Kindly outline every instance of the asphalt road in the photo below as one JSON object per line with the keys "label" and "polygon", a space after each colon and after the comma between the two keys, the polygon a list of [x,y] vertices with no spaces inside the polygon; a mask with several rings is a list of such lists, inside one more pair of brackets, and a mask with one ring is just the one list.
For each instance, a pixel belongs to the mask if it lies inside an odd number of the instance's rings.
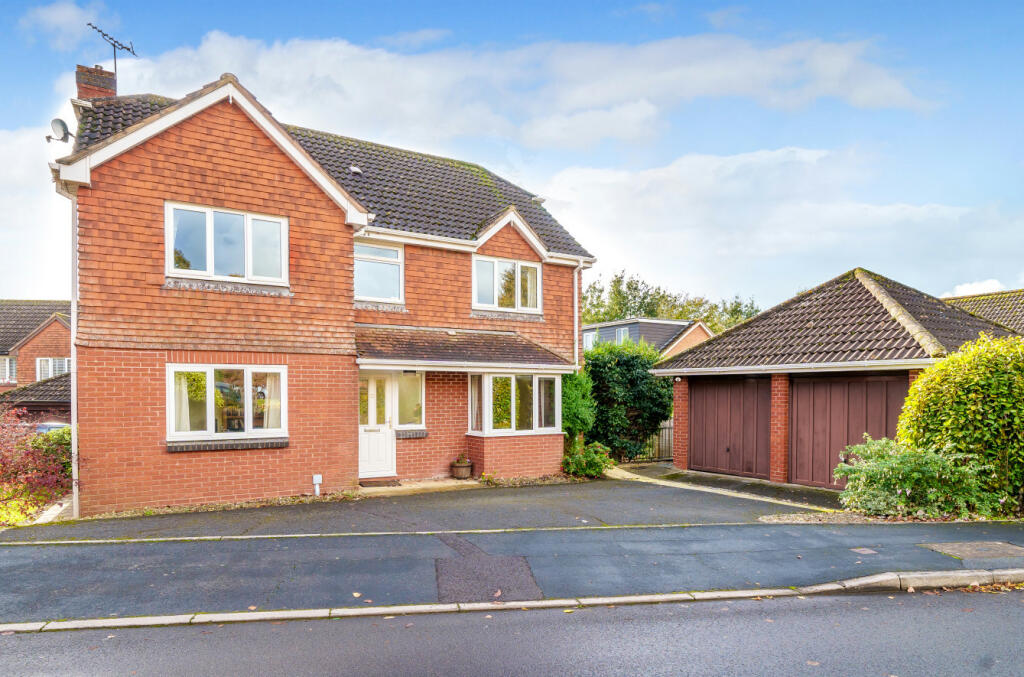
{"label": "asphalt road", "polygon": [[1020,675],[1024,669],[1020,629],[1024,624],[1024,593],[991,594],[954,592],[932,595],[903,593],[833,597],[579,609],[570,614],[557,609],[297,622],[42,633],[0,637],[0,662],[6,675],[50,674],[57,675],[129,674],[134,675],[278,674],[299,675],[343,674],[460,675],[870,675],[907,677],[953,675]]}
{"label": "asphalt road", "polygon": [[[259,609],[312,608],[487,600],[511,600],[804,585],[888,571],[936,570],[1022,566],[1024,558],[992,559],[957,559],[923,547],[919,544],[958,541],[1004,541],[1024,546],[1024,524],[965,524],[841,525],[782,525],[774,524],[423,535],[364,536],[113,544],[107,545],[0,545],[0,622]],[[870,548],[865,555],[852,548]]]}

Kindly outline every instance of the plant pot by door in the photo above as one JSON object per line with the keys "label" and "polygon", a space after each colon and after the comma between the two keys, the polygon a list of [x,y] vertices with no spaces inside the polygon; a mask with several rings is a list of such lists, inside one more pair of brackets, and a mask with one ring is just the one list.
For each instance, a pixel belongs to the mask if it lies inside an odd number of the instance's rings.
{"label": "plant pot by door", "polygon": [[472,461],[453,461],[451,464],[451,472],[453,477],[457,479],[467,479],[471,477],[472,473]]}

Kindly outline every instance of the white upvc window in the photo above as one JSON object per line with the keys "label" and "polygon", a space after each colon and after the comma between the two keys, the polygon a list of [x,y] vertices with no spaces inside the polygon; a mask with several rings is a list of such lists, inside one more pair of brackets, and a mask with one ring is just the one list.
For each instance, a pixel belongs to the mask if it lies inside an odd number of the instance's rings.
{"label": "white upvc window", "polygon": [[542,268],[539,263],[535,263],[474,255],[472,275],[472,304],[474,308],[530,313],[542,313]]}
{"label": "white upvc window", "polygon": [[559,375],[513,374],[469,374],[469,433],[489,435],[518,435],[536,433],[550,434],[561,430],[561,379]]}
{"label": "white upvc window", "polygon": [[596,341],[597,335],[597,330],[594,331],[584,332],[583,337],[583,349],[588,350],[592,349]]}
{"label": "white upvc window", "polygon": [[165,206],[165,234],[166,274],[170,276],[279,285],[288,285],[288,219],[283,217],[255,214],[233,210],[167,202]]}
{"label": "white upvc window", "polygon": [[404,248],[400,246],[358,243],[354,244],[354,294],[355,300],[392,303],[404,303]]}
{"label": "white upvc window", "polygon": [[166,374],[167,440],[182,441],[267,438],[286,437],[288,428],[287,366],[246,365],[168,364]]}
{"label": "white upvc window", "polygon": [[17,381],[16,357],[0,357],[0,383],[13,383]]}
{"label": "white upvc window", "polygon": [[36,380],[41,380],[46,379],[66,373],[70,370],[70,358],[55,358],[41,357],[36,359]]}
{"label": "white upvc window", "polygon": [[619,327],[615,329],[615,342],[618,344],[622,344],[626,342],[630,339],[629,335],[629,331],[628,327]]}

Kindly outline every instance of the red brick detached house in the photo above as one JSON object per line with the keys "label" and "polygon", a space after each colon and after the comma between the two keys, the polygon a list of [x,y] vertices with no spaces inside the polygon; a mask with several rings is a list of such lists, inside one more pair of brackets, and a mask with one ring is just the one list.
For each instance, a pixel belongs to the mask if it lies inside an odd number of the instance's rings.
{"label": "red brick detached house", "polygon": [[856,269],[803,293],[655,366],[654,373],[675,378],[673,456],[676,467],[838,489],[832,473],[845,446],[861,442],[865,432],[875,438],[895,436],[897,420],[910,384],[922,369],[983,333],[1001,337],[1013,333],[1009,328],[975,315],[942,300],[863,269]]}
{"label": "red brick detached house", "polygon": [[594,259],[542,208],[540,199],[476,165],[281,124],[230,74],[179,100],[95,90],[96,69],[79,69],[79,80],[93,87],[73,102],[79,119],[75,150],[52,167],[58,191],[74,205],[73,389],[80,514],[156,505],[227,501],[297,494],[348,489],[365,480],[441,477],[461,452],[474,460],[474,471],[503,476],[540,476],[558,471],[563,447],[560,419],[560,376],[577,368],[579,275]]}
{"label": "red brick detached house", "polygon": [[70,369],[71,340],[70,335],[70,305],[69,301],[37,300],[0,300],[0,393],[65,373]]}

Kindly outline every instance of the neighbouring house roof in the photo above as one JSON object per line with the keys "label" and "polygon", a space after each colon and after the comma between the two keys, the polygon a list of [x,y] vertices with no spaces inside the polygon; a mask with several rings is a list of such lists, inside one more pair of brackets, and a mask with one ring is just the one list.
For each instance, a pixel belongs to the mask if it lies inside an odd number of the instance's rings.
{"label": "neighbouring house roof", "polygon": [[60,375],[28,384],[5,392],[0,393],[0,402],[20,406],[31,404],[42,405],[65,405],[70,406],[71,396],[71,382],[70,373],[65,373]]}
{"label": "neighbouring house roof", "polygon": [[383,360],[407,363],[425,362],[430,363],[520,366],[571,367],[571,363],[555,353],[513,332],[445,329],[434,329],[356,324],[355,337],[358,360]]}
{"label": "neighbouring house roof", "polygon": [[[392,147],[324,132],[286,125],[284,129],[343,189],[374,215],[373,226],[400,231],[471,241],[504,210],[513,206],[550,252],[580,257],[592,257],[541,205],[532,194],[476,164]],[[79,109],[79,126],[73,156],[177,104],[178,100],[148,94],[91,99]]]}
{"label": "neighbouring house roof", "polygon": [[1007,328],[976,316],[948,303],[883,276],[858,268],[813,288],[657,365],[656,370],[666,372],[726,368],[759,370],[766,367],[930,360],[954,351],[983,332],[999,336],[1013,334]]}
{"label": "neighbouring house roof", "polygon": [[946,298],[942,299],[975,315],[1003,325],[1019,333],[1024,333],[1024,289],[1013,290]]}
{"label": "neighbouring house roof", "polygon": [[0,354],[8,354],[11,349],[32,333],[43,323],[56,314],[66,326],[70,309],[70,302],[58,300],[0,300]]}
{"label": "neighbouring house roof", "polygon": [[656,348],[659,352],[664,350],[670,345],[682,334],[697,322],[690,320],[681,320],[654,318],[626,318],[626,319],[587,324],[582,327],[584,332],[593,331],[597,333],[600,341],[610,342],[615,340],[615,329],[623,327],[629,328],[630,340],[636,342],[642,340]]}

